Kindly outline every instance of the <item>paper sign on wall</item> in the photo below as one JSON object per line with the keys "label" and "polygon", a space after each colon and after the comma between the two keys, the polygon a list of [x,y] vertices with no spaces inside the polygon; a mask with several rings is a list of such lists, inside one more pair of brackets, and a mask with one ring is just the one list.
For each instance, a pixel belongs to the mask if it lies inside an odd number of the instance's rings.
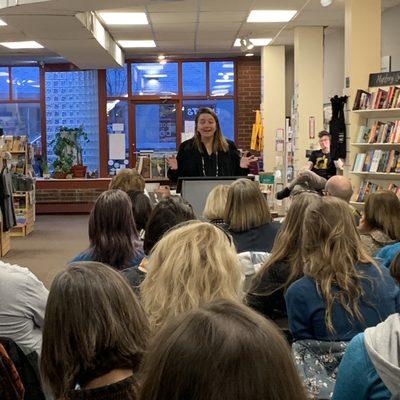
{"label": "paper sign on wall", "polygon": [[124,124],[122,123],[113,123],[112,126],[112,131],[115,133],[122,133],[124,130]]}
{"label": "paper sign on wall", "polygon": [[184,125],[184,130],[186,133],[190,133],[194,134],[195,128],[195,121],[185,120]]}
{"label": "paper sign on wall", "polygon": [[114,160],[124,160],[125,158],[125,134],[110,134],[109,136],[108,134],[109,140],[109,159]]}

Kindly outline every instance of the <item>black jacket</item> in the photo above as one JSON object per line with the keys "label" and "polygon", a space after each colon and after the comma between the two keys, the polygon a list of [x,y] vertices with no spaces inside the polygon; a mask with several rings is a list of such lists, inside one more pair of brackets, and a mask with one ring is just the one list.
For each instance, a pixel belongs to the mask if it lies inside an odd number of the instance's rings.
{"label": "black jacket", "polygon": [[[248,173],[248,169],[240,168],[240,155],[235,145],[232,141],[228,140],[229,148],[227,152],[218,152],[218,156],[214,153],[209,156],[203,144],[203,154],[196,147],[193,138],[181,143],[177,156],[178,166],[178,170],[168,170],[168,177],[172,182],[176,182],[179,177],[217,176],[217,166],[218,168],[218,176],[246,176]],[[203,166],[202,157],[204,160],[204,172],[203,170]]]}

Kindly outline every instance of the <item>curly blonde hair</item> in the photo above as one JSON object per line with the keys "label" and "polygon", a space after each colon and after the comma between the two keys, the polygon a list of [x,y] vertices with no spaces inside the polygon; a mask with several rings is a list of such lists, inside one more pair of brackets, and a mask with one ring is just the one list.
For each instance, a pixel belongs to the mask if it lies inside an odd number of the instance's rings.
{"label": "curly blonde hair", "polygon": [[125,192],[134,191],[138,191],[143,192],[145,188],[145,181],[143,177],[138,173],[136,169],[130,169],[126,168],[128,169],[123,169],[116,175],[112,178],[109,186],[109,190],[114,189],[119,189]]}
{"label": "curly blonde hair", "polygon": [[212,224],[206,222],[190,221],[182,224],[172,230],[157,243],[150,257],[148,267],[149,272],[141,286],[141,295],[142,303],[147,314],[153,331],[162,326],[168,317],[175,316],[198,307],[216,299],[223,299],[235,301],[242,301],[243,297],[242,285],[243,281],[234,245],[227,233]]}

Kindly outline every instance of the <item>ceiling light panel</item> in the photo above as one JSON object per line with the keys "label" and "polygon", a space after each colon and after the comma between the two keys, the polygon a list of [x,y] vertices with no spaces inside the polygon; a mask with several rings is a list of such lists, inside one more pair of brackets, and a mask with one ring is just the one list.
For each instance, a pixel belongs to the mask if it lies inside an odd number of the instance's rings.
{"label": "ceiling light panel", "polygon": [[154,40],[118,40],[118,43],[121,47],[126,48],[152,48],[156,47]]}
{"label": "ceiling light panel", "polygon": [[0,45],[10,49],[40,49],[44,47],[36,41],[21,41],[19,42],[1,42]]}
{"label": "ceiling light panel", "polygon": [[284,22],[288,22],[297,14],[297,10],[252,10],[247,18],[247,22],[252,23],[265,23]]}
{"label": "ceiling light panel", "polygon": [[146,14],[141,12],[100,12],[99,15],[106,25],[148,25],[148,20]]}
{"label": "ceiling light panel", "polygon": [[[250,38],[249,41],[255,46],[266,46],[273,40],[270,38]],[[241,47],[240,39],[236,39],[234,45],[234,47]]]}

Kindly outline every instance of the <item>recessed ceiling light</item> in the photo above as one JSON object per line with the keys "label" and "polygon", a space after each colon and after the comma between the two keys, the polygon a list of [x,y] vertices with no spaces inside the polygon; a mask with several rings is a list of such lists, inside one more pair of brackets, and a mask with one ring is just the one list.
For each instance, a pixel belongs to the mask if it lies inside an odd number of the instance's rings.
{"label": "recessed ceiling light", "polygon": [[165,60],[161,60],[159,63],[162,65],[163,65],[167,64],[167,60],[163,59]]}
{"label": "recessed ceiling light", "polygon": [[254,53],[246,53],[245,56],[248,57],[254,56]]}
{"label": "recessed ceiling light", "polygon": [[21,41],[19,42],[4,42],[0,43],[0,45],[10,49],[39,49],[44,47],[36,41]]}
{"label": "recessed ceiling light", "polygon": [[[271,38],[249,38],[250,42],[255,46],[265,46],[269,44],[272,40]],[[234,45],[234,47],[241,47],[241,44],[240,39],[236,39]]]}
{"label": "recessed ceiling light", "polygon": [[4,21],[0,19],[0,26],[7,26],[8,24]]}
{"label": "recessed ceiling light", "polygon": [[247,18],[247,22],[288,22],[297,14],[297,10],[252,10]]}
{"label": "recessed ceiling light", "polygon": [[156,47],[154,40],[118,40],[118,44],[122,46],[124,48],[152,48]]}
{"label": "recessed ceiling light", "polygon": [[146,14],[142,12],[100,12],[99,15],[102,19],[106,25],[148,25],[148,20]]}
{"label": "recessed ceiling light", "polygon": [[159,55],[158,58],[158,60],[163,61],[161,60],[165,60],[166,56],[165,58],[165,55]]}

